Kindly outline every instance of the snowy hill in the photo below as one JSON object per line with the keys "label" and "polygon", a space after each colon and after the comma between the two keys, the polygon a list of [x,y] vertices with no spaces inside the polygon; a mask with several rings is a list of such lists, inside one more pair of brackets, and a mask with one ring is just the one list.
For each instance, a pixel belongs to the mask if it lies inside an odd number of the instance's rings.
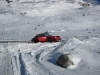
{"label": "snowy hill", "polygon": [[[5,7],[1,7],[0,10],[0,29],[0,39],[8,40],[11,39],[28,39],[28,40],[32,38],[38,33],[46,31],[57,31],[55,32],[64,31],[66,33],[72,29],[76,30],[83,29],[83,30],[88,29],[91,31],[90,29],[94,26],[98,28],[99,24],[99,12],[100,7],[99,6],[91,7],[93,6],[87,7],[83,7],[79,4],[78,3],[79,0],[75,0],[78,2],[74,4],[64,0],[60,1],[52,2],[51,1],[41,2],[41,1],[39,2],[31,0],[28,1],[24,0],[16,1],[16,0],[11,3],[6,5]],[[56,28],[53,27],[56,26]],[[98,33],[97,31],[96,35]],[[71,33],[74,34],[76,33]],[[95,33],[94,31],[93,33]],[[69,35],[68,33],[67,35]]]}
{"label": "snowy hill", "polygon": [[[65,41],[61,42],[51,43],[6,43],[0,43],[0,75],[68,75],[100,75],[100,24],[100,5],[95,5],[95,6],[82,0],[13,0],[12,2],[8,3],[4,0],[5,1],[0,1],[0,39],[1,41],[12,40],[28,40],[30,41],[36,34],[41,33],[47,31],[51,33],[49,34],[56,35],[60,35]],[[69,56],[71,60],[76,64],[67,68],[63,68],[59,67],[56,63],[56,61],[61,54],[65,54],[66,53],[70,53],[71,55]]]}

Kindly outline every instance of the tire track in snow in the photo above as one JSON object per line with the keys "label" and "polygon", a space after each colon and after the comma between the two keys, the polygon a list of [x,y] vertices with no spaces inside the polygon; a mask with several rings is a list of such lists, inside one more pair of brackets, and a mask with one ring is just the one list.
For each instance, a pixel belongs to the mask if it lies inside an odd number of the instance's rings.
{"label": "tire track in snow", "polygon": [[0,70],[0,72],[1,70],[0,75],[13,75],[12,65],[10,53],[9,53],[7,48],[8,44],[2,43],[1,46],[1,51],[0,56],[1,54],[0,58],[1,56],[1,63],[0,64],[2,64],[0,67],[1,67]]}
{"label": "tire track in snow", "polygon": [[[42,45],[41,43],[37,49],[37,47],[35,47],[33,52],[29,53],[24,53],[23,52],[22,57],[26,59],[23,59],[25,64],[29,65],[25,67],[27,68],[26,69],[30,72],[30,74],[34,73],[32,74],[36,75],[34,74],[39,75],[43,75],[45,71],[45,74],[48,75],[58,75],[56,74],[52,71],[52,70],[47,67],[45,66],[47,65],[42,64],[42,60],[45,55],[52,51],[54,47],[56,44],[54,43],[42,43]],[[29,62],[25,62],[28,60],[29,60]],[[36,59],[37,60],[32,60],[32,59]],[[46,50],[46,54],[45,52]],[[37,42],[37,44],[38,44],[38,43]],[[35,49],[36,48],[36,51]],[[35,69],[36,69],[36,70],[35,71]],[[42,71],[39,71],[40,70]]]}
{"label": "tire track in snow", "polygon": [[[41,51],[41,52],[36,55],[37,62],[41,67],[45,69],[52,74],[49,75],[57,75],[57,73],[55,73],[51,68],[50,69],[46,63],[43,63],[46,61],[44,61],[47,56],[48,58],[48,54],[49,55],[53,52],[55,51],[53,50],[56,50],[60,48],[63,44],[54,44],[53,46],[49,47],[48,46]],[[46,62],[49,63],[50,63],[47,58]],[[64,43],[64,42],[63,41],[63,43]],[[52,44],[52,43],[51,42],[51,44]]]}
{"label": "tire track in snow", "polygon": [[23,61],[21,53],[19,53],[19,59],[21,67],[21,71],[20,69],[21,73],[21,75],[26,75],[26,70],[25,65]]}
{"label": "tire track in snow", "polygon": [[[9,49],[13,49],[14,50],[14,53],[12,53],[13,72],[14,72],[14,75],[30,75],[30,73],[28,72],[28,70],[27,70],[27,66],[26,66],[27,64],[25,64],[27,61],[25,62],[23,56],[24,56],[24,54],[31,54],[31,53],[28,53],[29,51],[28,52],[25,50],[30,49],[30,44],[25,44],[23,43],[20,45],[20,43],[17,44],[17,43],[11,43],[9,44],[10,47],[9,47]],[[42,43],[35,44],[35,43],[31,44],[34,47],[34,51],[36,51],[37,47],[41,46]],[[25,53],[23,53],[25,51]],[[26,45],[27,45],[27,46]],[[13,52],[13,51],[12,51]],[[28,60],[29,61],[29,60]]]}

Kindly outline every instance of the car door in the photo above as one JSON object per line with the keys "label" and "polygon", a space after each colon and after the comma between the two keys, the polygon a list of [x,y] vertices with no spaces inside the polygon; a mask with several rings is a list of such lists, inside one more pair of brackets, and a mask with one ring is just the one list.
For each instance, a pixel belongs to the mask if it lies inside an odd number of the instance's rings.
{"label": "car door", "polygon": [[40,37],[39,35],[39,41],[42,42],[46,42],[47,38],[43,33]]}

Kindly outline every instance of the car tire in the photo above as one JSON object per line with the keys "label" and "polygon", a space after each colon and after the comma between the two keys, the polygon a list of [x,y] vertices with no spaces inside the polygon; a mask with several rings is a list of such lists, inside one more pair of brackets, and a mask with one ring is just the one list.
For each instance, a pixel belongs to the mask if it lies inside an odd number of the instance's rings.
{"label": "car tire", "polygon": [[36,40],[35,38],[34,43],[38,43],[39,42],[37,38]]}
{"label": "car tire", "polygon": [[50,38],[49,40],[48,38],[48,42],[53,42],[53,39]]}

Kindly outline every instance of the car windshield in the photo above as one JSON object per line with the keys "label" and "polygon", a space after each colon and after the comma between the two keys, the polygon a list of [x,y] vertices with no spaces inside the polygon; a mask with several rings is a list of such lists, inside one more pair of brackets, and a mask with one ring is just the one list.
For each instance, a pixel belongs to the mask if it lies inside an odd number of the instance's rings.
{"label": "car windshield", "polygon": [[51,35],[47,32],[42,33],[35,36],[49,36]]}
{"label": "car windshield", "polygon": [[51,35],[47,32],[44,32],[45,36],[49,36]]}

